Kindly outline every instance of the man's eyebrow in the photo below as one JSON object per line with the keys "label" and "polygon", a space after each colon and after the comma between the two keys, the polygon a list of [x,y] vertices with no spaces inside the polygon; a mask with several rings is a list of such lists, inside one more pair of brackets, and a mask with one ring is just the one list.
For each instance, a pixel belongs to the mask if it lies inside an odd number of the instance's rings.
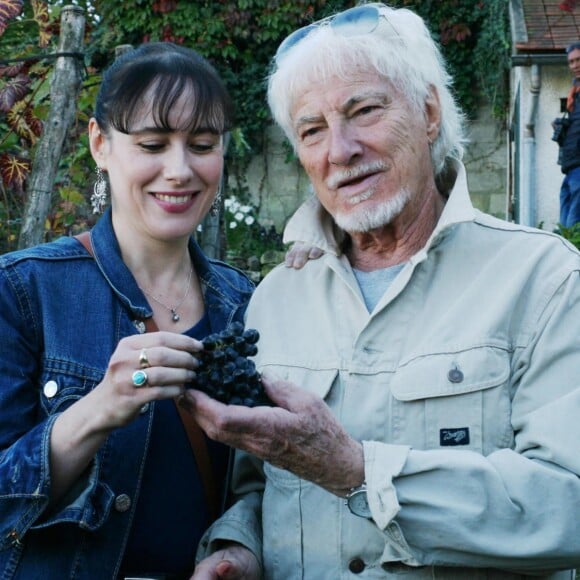
{"label": "man's eyebrow", "polygon": [[390,101],[389,97],[382,91],[369,91],[367,92],[358,94],[353,96],[347,100],[341,108],[342,111],[346,112],[348,111],[357,105],[369,99],[373,99],[378,100],[381,104],[385,104]]}
{"label": "man's eyebrow", "polygon": [[[382,91],[369,91],[355,95],[346,100],[339,108],[340,112],[345,113],[360,103],[368,99],[376,99],[382,104],[387,104],[391,99]],[[297,119],[294,125],[295,129],[307,124],[320,122],[324,118],[319,115],[306,115]]]}
{"label": "man's eyebrow", "polygon": [[306,115],[297,119],[294,125],[295,129],[297,129],[305,125],[316,123],[323,121],[323,117],[319,115]]}

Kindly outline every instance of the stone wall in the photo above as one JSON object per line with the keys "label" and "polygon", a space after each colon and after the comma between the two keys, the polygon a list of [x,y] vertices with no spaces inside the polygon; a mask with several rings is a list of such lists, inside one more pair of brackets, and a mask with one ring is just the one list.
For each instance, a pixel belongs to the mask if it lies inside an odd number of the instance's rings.
{"label": "stone wall", "polygon": [[464,157],[471,199],[476,208],[502,219],[509,219],[508,210],[508,165],[507,132],[492,116],[489,108],[481,108],[477,119],[468,125],[468,136],[469,140]]}

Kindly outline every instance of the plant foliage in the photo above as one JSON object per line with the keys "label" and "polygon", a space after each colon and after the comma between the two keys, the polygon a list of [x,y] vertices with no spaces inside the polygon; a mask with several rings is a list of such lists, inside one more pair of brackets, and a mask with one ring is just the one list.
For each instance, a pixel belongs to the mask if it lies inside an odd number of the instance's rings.
{"label": "plant foliage", "polygon": [[[334,12],[354,6],[357,0],[216,0],[210,1],[160,0],[0,0],[0,54],[9,55],[0,66],[0,252],[10,248],[10,240],[14,238],[26,193],[26,182],[37,141],[48,112],[49,84],[53,61],[49,57],[55,51],[61,7],[68,2],[85,8],[87,19],[85,52],[86,80],[77,102],[78,112],[77,124],[68,142],[55,187],[54,210],[47,224],[47,237],[69,231],[75,213],[86,219],[82,205],[88,196],[93,164],[90,158],[85,133],[101,71],[113,60],[116,46],[156,40],[168,40],[193,47],[209,59],[220,72],[230,89],[237,107],[237,128],[230,149],[228,167],[237,177],[243,176],[250,158],[261,151],[265,127],[270,123],[265,97],[265,80],[271,58],[281,40],[293,30]],[[509,45],[507,0],[393,0],[392,6],[412,8],[425,18],[441,45],[455,79],[455,91],[467,114],[474,115],[481,98],[491,101],[498,118],[507,111],[507,82]],[[246,187],[234,192],[242,202],[248,201]]]}

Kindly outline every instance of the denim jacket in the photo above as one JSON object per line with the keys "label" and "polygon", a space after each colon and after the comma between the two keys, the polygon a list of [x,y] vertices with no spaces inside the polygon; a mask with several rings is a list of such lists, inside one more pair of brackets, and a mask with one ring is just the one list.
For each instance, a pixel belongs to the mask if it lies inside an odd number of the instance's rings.
{"label": "denim jacket", "polygon": [[[129,533],[140,488],[143,466],[149,443],[154,404],[145,405],[137,419],[110,435],[83,476],[60,503],[48,509],[51,480],[49,446],[51,429],[59,414],[90,391],[102,380],[110,357],[121,338],[144,331],[143,319],[152,316],[152,311],[131,273],[122,260],[108,211],[91,231],[94,260],[75,238],[65,237],[50,243],[0,256],[0,579],[30,579],[36,578],[81,579],[114,578],[118,572]],[[239,271],[221,262],[207,259],[192,238],[189,247],[193,262],[200,279],[212,331],[220,330],[235,320],[242,321],[254,285]]]}

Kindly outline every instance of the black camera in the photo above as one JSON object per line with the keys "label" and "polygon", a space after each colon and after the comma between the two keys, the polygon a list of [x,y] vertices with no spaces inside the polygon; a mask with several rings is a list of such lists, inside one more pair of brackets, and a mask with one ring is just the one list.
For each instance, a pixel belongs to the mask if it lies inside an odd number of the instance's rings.
{"label": "black camera", "polygon": [[554,130],[551,139],[556,142],[557,142],[560,147],[562,146],[566,136],[567,131],[570,125],[570,121],[568,117],[561,117],[555,119],[553,123]]}

